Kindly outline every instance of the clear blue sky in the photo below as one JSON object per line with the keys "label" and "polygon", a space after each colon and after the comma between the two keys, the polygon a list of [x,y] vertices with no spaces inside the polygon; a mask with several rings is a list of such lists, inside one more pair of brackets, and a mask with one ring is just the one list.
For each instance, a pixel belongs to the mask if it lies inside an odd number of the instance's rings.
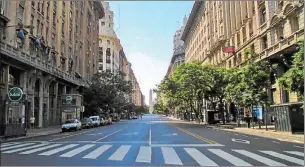
{"label": "clear blue sky", "polygon": [[176,30],[180,28],[182,24],[184,15],[190,16],[189,14],[193,5],[194,1],[110,1],[110,7],[114,14],[114,22],[117,35],[120,39],[128,60],[132,63],[132,67],[139,83],[142,91],[146,98],[146,103],[148,104],[149,89],[152,88],[161,81],[166,73],[172,54],[173,46],[173,36]]}

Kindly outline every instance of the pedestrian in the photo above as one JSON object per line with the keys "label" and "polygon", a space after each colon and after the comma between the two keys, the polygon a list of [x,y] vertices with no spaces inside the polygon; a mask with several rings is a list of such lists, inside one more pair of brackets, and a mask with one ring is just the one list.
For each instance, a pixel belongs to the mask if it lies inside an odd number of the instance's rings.
{"label": "pedestrian", "polygon": [[30,119],[31,127],[32,128],[34,128],[35,118],[33,115]]}

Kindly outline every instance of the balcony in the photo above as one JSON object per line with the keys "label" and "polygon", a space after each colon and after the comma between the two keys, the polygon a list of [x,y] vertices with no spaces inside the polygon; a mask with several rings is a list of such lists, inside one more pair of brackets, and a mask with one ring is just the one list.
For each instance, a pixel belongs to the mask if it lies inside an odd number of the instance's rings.
{"label": "balcony", "polygon": [[291,46],[295,44],[299,41],[301,40],[304,35],[304,29],[300,29],[289,36],[285,38],[284,39],[279,41],[273,45],[269,47],[268,48],[263,50],[259,55],[260,59],[263,59],[270,56],[275,54],[282,50],[286,49]]}
{"label": "balcony", "polygon": [[57,77],[61,79],[65,80],[74,84],[77,85],[82,86],[80,85],[88,86],[88,85],[87,81],[83,79],[77,78],[74,76],[62,71],[43,61],[31,56],[28,54],[20,50],[9,44],[5,43],[2,41],[1,40],[0,46],[1,48],[0,53],[1,53],[19,61],[26,64],[38,69],[44,72],[48,73]]}

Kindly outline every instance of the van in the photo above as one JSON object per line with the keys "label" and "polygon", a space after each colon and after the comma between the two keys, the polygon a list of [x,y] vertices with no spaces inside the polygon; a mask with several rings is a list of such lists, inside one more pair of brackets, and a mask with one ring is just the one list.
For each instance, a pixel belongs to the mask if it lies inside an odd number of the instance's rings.
{"label": "van", "polygon": [[91,119],[93,123],[94,126],[96,127],[100,126],[101,123],[100,118],[99,116],[90,116],[89,119]]}

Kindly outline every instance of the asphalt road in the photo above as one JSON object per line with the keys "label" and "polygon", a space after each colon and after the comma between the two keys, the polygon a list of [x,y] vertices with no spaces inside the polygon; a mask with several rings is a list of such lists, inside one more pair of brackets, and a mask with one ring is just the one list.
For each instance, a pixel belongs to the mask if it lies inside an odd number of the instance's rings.
{"label": "asphalt road", "polygon": [[69,132],[46,136],[20,140],[1,144],[1,165],[4,166],[178,166],[182,165],[187,166],[304,166],[304,145],[274,140],[266,138],[219,130],[208,128],[202,125],[190,124],[186,124],[179,121],[172,121],[167,118],[156,115],[145,115],[142,119],[122,121],[109,126],[106,126],[74,132]]}

